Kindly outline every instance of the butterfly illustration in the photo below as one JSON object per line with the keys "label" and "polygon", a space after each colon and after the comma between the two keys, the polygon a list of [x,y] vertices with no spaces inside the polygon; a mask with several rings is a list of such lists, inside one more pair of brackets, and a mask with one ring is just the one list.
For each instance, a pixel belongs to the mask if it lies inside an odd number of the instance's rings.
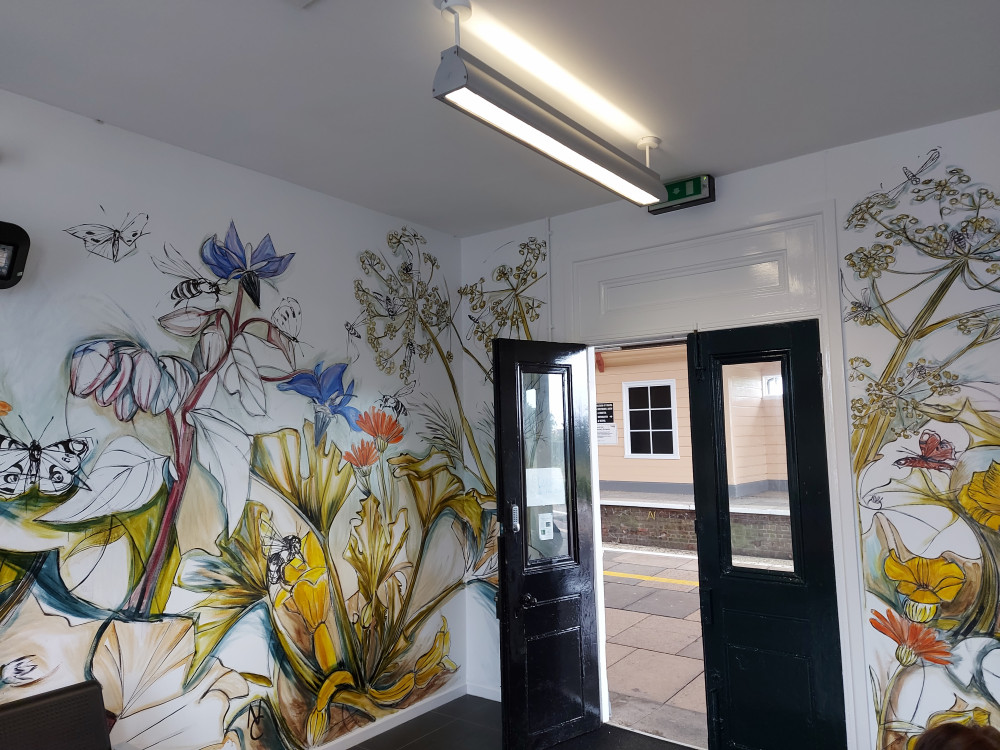
{"label": "butterfly illustration", "polygon": [[80,472],[83,459],[95,444],[90,438],[72,437],[44,446],[33,437],[27,444],[11,436],[5,425],[0,424],[3,430],[0,434],[0,497],[18,497],[36,485],[42,495],[60,495],[81,482]]}
{"label": "butterfly illustration", "polygon": [[937,432],[926,430],[921,433],[918,445],[920,453],[900,458],[893,462],[898,467],[920,468],[944,471],[954,470],[954,466],[951,462],[955,457],[955,449],[952,443],[942,438]]}
{"label": "butterfly illustration", "polygon": [[294,346],[298,347],[301,355],[303,346],[310,346],[299,340],[298,336],[302,326],[302,312],[300,304],[296,299],[289,297],[284,297],[271,316],[271,321],[286,344],[283,348],[294,355]]}
{"label": "butterfly illustration", "polygon": [[117,228],[99,223],[80,224],[63,230],[71,235],[83,241],[85,249],[89,252],[106,259],[116,262],[134,253],[139,239],[149,233],[144,231],[149,219],[148,214],[137,214],[133,216],[128,212],[121,226]]}

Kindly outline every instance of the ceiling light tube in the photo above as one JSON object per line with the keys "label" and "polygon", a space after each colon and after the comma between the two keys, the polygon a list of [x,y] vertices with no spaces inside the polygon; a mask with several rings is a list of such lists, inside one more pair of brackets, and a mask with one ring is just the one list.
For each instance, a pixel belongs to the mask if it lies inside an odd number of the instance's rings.
{"label": "ceiling light tube", "polygon": [[433,95],[437,98],[638,205],[643,206],[665,201],[666,193],[658,174],[576,123],[459,47],[455,46],[442,52],[440,65],[434,78]]}

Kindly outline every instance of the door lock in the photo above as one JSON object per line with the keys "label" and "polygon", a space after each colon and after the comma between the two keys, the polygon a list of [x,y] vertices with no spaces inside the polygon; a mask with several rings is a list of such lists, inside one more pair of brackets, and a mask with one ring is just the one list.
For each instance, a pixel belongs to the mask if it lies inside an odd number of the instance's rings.
{"label": "door lock", "polygon": [[520,529],[519,512],[519,505],[513,505],[511,509],[511,528],[513,533],[519,533]]}

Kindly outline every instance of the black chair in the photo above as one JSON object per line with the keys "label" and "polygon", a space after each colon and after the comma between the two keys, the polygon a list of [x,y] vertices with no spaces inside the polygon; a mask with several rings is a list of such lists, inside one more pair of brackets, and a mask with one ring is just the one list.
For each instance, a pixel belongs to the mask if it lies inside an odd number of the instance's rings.
{"label": "black chair", "polygon": [[100,683],[94,680],[77,684],[0,705],[0,747],[4,750],[111,750],[108,728]]}

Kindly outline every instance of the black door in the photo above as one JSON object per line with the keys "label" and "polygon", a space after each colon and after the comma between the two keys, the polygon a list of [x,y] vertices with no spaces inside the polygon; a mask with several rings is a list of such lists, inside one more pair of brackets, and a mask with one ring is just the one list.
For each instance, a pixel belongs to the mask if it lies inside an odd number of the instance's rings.
{"label": "black door", "polygon": [[710,749],[770,750],[794,747],[837,750],[847,747],[824,430],[822,374],[817,321],[802,322],[690,334],[688,348],[693,461]]}
{"label": "black door", "polygon": [[587,347],[579,345],[499,339],[494,342],[495,404],[497,438],[498,498],[502,521],[500,552],[501,676],[504,750],[544,748],[600,726],[599,670],[592,531],[588,370]]}

